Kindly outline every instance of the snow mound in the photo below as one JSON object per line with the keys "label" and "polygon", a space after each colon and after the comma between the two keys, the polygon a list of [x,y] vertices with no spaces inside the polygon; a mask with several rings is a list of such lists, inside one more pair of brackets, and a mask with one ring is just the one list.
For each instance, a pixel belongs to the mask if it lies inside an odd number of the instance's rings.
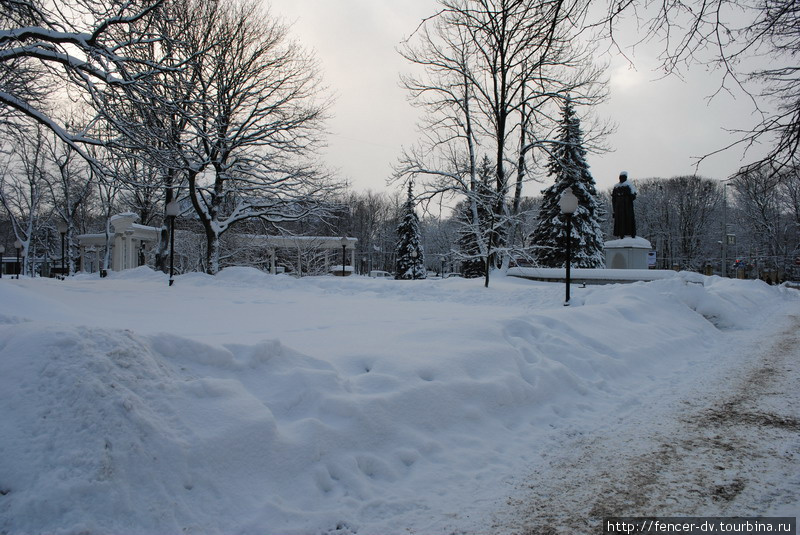
{"label": "snow mound", "polygon": [[139,267],[122,271],[116,271],[108,270],[106,278],[110,280],[143,281],[167,281],[168,275],[160,271],[157,271],[147,266],[141,266]]}
{"label": "snow mound", "polygon": [[[56,326],[45,327],[29,324],[1,327],[4,342],[1,361],[4,417],[0,422],[0,486],[2,490],[0,531],[12,533],[58,532],[78,533],[177,533],[188,530],[209,533],[228,533],[232,516],[242,522],[267,505],[271,496],[298,501],[296,478],[319,453],[320,441],[310,441],[318,424],[308,417],[333,410],[322,398],[343,393],[342,382],[328,365],[297,354],[274,342],[246,348],[217,348],[167,335],[142,337],[128,331]],[[279,432],[271,407],[279,413],[285,423],[300,420]]]}
{"label": "snow mound", "polygon": [[797,292],[784,287],[773,287],[760,280],[749,280],[745,281],[715,277],[703,277],[699,285],[695,279],[686,279],[685,285],[672,289],[673,294],[682,303],[719,328],[724,329],[745,329],[756,318],[762,315],[764,310],[769,308],[774,300],[791,299],[797,297]]}
{"label": "snow mound", "polygon": [[16,311],[0,323],[0,533],[146,533],[373,534],[404,531],[441,532],[468,521],[463,513],[503,499],[506,480],[537,458],[549,432],[596,418],[617,403],[631,408],[656,385],[704,369],[716,360],[727,337],[798,303],[797,292],[753,282],[678,277],[660,282],[576,288],[573,307],[561,306],[563,286],[497,277],[488,291],[477,281],[379,281],[362,277],[296,279],[231,267],[217,276],[184,275],[167,291],[164,275],[140,270],[107,280],[41,281],[0,284],[0,298]]}

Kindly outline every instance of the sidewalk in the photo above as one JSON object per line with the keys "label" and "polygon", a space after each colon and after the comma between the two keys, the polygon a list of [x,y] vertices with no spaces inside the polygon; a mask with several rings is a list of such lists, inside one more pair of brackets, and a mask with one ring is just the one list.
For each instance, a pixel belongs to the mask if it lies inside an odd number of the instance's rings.
{"label": "sidewalk", "polygon": [[609,415],[608,421],[593,431],[579,432],[556,445],[509,502],[509,510],[497,514],[490,532],[500,534],[547,534],[600,533],[602,517],[769,516],[797,516],[800,511],[800,389],[800,316],[791,316],[762,338],[759,347],[741,347],[740,366],[732,366],[717,374],[710,369],[710,378],[695,378],[689,391],[676,384],[682,399],[665,400],[661,392],[655,392],[650,403],[623,416]]}

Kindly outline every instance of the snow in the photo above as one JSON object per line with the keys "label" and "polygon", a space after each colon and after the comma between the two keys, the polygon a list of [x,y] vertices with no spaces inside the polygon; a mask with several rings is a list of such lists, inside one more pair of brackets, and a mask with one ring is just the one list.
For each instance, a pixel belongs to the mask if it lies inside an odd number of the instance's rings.
{"label": "snow", "polygon": [[613,240],[609,240],[605,242],[605,248],[630,248],[653,249],[650,241],[642,237],[624,237],[624,238]]}
{"label": "snow", "polygon": [[637,191],[635,187],[632,182],[625,180],[627,181],[616,183],[613,188],[615,189],[618,188],[628,188],[631,192],[632,194],[636,195]]}
{"label": "snow", "polygon": [[131,212],[124,212],[115,215],[110,218],[111,225],[112,224],[117,221],[132,221],[140,219],[137,213]]}
{"label": "snow", "polygon": [[231,267],[214,277],[197,273],[179,276],[171,288],[163,274],[142,267],[102,278],[82,274],[64,281],[37,279],[0,279],[0,533],[120,533],[285,534],[488,533],[489,519],[504,507],[512,491],[541,464],[545,454],[576,430],[613,426],[622,412],[652,402],[658,392],[684,392],[684,377],[708,377],[747,358],[736,349],[757,341],[800,309],[797,291],[753,281],[739,281],[678,273],[655,282],[573,288],[572,307],[562,307],[563,286],[495,275],[488,290],[477,280],[456,278],[421,281],[377,280],[362,276],[296,278]]}
{"label": "snow", "polygon": [[[673,270],[638,269],[597,269],[571,268],[571,280],[577,284],[583,281],[624,282],[651,281],[678,277],[687,282],[702,283],[704,276],[691,272],[677,272]],[[566,277],[566,268],[543,268],[515,267],[508,270],[510,276],[518,277],[536,280],[549,280],[564,281]]]}

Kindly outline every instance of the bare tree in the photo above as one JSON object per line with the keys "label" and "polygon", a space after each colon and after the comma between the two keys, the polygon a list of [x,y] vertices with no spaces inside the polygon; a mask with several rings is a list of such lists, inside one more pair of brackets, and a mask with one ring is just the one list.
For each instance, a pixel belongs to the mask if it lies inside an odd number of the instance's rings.
{"label": "bare tree", "polygon": [[[133,95],[141,88],[139,82],[163,68],[156,63],[143,64],[130,54],[131,50],[159,39],[150,30],[149,21],[158,17],[158,9],[163,0],[62,0],[55,2],[36,0],[1,0],[0,8],[0,116],[7,124],[21,118],[34,122],[50,130],[80,154],[90,160],[84,144],[102,144],[100,140],[83,131],[71,130],[48,111],[54,98],[63,98],[65,86],[97,104],[105,101],[98,97],[106,87],[118,87]],[[134,63],[138,68],[130,70]]]}
{"label": "bare tree", "polygon": [[789,255],[797,249],[797,244],[794,240],[797,235],[795,218],[791,216],[791,206],[787,201],[785,185],[792,177],[794,173],[787,173],[785,168],[770,165],[766,163],[759,163],[744,168],[730,181],[735,193],[736,206],[742,225],[748,233],[755,249],[752,253],[759,259],[761,266],[771,269],[784,268],[789,259]]}
{"label": "bare tree", "polygon": [[86,163],[77,153],[73,147],[51,133],[45,140],[45,157],[48,163],[52,163],[52,171],[48,170],[46,174],[47,186],[49,190],[49,197],[52,201],[54,214],[57,220],[64,223],[66,229],[65,236],[66,250],[61,253],[67,257],[68,274],[74,274],[76,267],[76,257],[74,247],[79,216],[82,207],[92,193],[93,187],[93,176]]}
{"label": "bare tree", "polygon": [[[485,257],[486,285],[497,255],[514,237],[521,204],[523,182],[532,177],[528,169],[536,150],[547,150],[553,128],[558,118],[558,101],[570,92],[576,101],[597,99],[597,71],[591,68],[588,51],[577,46],[570,31],[584,14],[586,3],[542,0],[507,1],[503,0],[440,0],[440,13],[424,22],[415,34],[416,42],[401,50],[408,60],[426,69],[425,78],[406,78],[404,83],[418,103],[430,113],[425,137],[421,148],[405,153],[397,169],[399,175],[421,175],[429,178],[428,187],[418,195],[424,198],[444,194],[465,195],[471,205],[471,226],[481,253]],[[492,167],[491,195],[479,187],[478,170],[481,154],[490,155]],[[489,203],[490,217],[481,222],[481,203]],[[513,191],[513,199],[509,207],[508,197]]]}
{"label": "bare tree", "polygon": [[793,266],[787,262],[787,268],[791,269],[794,273],[795,277],[800,270],[797,259],[800,258],[800,166],[794,166],[785,170],[782,191],[785,206],[787,207],[788,216],[787,229],[787,238],[790,244],[786,251],[791,255],[787,260],[793,263]]}
{"label": "bare tree", "polygon": [[42,219],[42,211],[45,207],[48,190],[46,173],[45,140],[43,129],[37,126],[18,132],[14,139],[14,147],[5,164],[0,180],[0,202],[8,214],[15,238],[21,243],[21,254],[23,261],[22,271],[33,273],[32,257],[33,241]]}
{"label": "bare tree", "polygon": [[123,175],[127,166],[127,159],[119,157],[115,152],[102,147],[90,147],[91,160],[101,162],[100,168],[109,170],[109,173],[97,173],[95,166],[90,166],[89,170],[92,183],[96,189],[100,219],[103,224],[103,232],[105,236],[105,243],[102,258],[98,252],[99,270],[111,270],[111,254],[114,235],[111,228],[111,219],[118,207],[118,201],[124,183],[114,178]]}
{"label": "bare tree", "polygon": [[[312,161],[314,149],[321,143],[324,114],[327,104],[321,97],[319,73],[313,58],[290,39],[287,28],[253,1],[205,2],[193,0],[172,0],[163,7],[180,31],[166,24],[161,33],[171,37],[163,39],[153,57],[164,57],[172,67],[151,78],[153,89],[112,120],[143,154],[157,162],[161,169],[166,204],[183,188],[206,235],[206,270],[215,274],[220,266],[220,237],[238,222],[258,218],[277,223],[304,218],[321,208],[317,201],[336,189]],[[120,102],[129,97],[121,92]]]}
{"label": "bare tree", "polygon": [[800,166],[795,166],[785,171],[783,178],[784,178],[781,189],[784,202],[794,223],[796,233],[800,236]]}
{"label": "bare tree", "polygon": [[356,248],[356,255],[362,259],[362,266],[366,272],[374,269],[387,270],[392,270],[393,263],[391,259],[396,239],[395,230],[399,221],[395,202],[385,193],[367,192],[348,192],[337,201],[342,206],[342,210],[336,210],[332,219],[335,235],[345,235],[357,238]]}
{"label": "bare tree", "polygon": [[151,225],[162,222],[162,207],[164,199],[164,187],[162,171],[159,166],[150,165],[142,159],[134,157],[130,157],[121,159],[114,178],[120,181],[121,185],[119,204],[123,209],[136,213],[139,217],[139,223],[146,225]]}
{"label": "bare tree", "polygon": [[307,217],[325,205],[318,203],[336,189],[310,159],[316,146],[320,145],[325,105],[319,98],[320,84],[318,71],[312,58],[289,38],[287,28],[251,3],[233,3],[230,8],[217,13],[214,46],[205,53],[198,74],[200,111],[192,117],[194,138],[208,166],[201,172],[189,172],[188,179],[190,198],[207,236],[208,271],[215,274],[219,267],[219,237],[237,222],[257,218],[276,223]]}
{"label": "bare tree", "polygon": [[717,256],[719,235],[717,222],[719,221],[722,196],[722,189],[717,181],[697,176],[682,176],[666,179],[654,178],[637,181],[638,224],[642,234],[649,237],[653,241],[661,267],[668,269],[678,266],[683,269],[696,270],[702,269],[708,261]]}
{"label": "bare tree", "polygon": [[[97,109],[110,111],[103,116],[116,132],[107,132],[105,137],[118,156],[132,161],[126,166],[130,172],[134,167],[144,170],[144,174],[127,172],[119,175],[120,165],[115,166],[115,178],[124,182],[126,193],[121,196],[130,204],[134,204],[144,221],[155,215],[159,205],[162,212],[160,239],[155,255],[155,269],[167,270],[169,235],[165,210],[167,204],[176,199],[181,189],[186,189],[188,175],[201,173],[210,164],[196,135],[197,116],[209,110],[202,103],[203,97],[199,81],[204,70],[206,53],[217,44],[218,34],[214,30],[220,12],[227,3],[218,1],[186,0],[165,0],[150,24],[159,39],[130,51],[136,59],[134,66],[143,70],[139,91],[132,93],[123,86],[108,88],[96,96],[104,101]],[[163,66],[159,71],[146,75],[151,64]],[[131,31],[135,35],[139,30],[135,26]]]}
{"label": "bare tree", "polygon": [[[751,146],[756,143],[767,144],[771,149],[759,163],[769,162],[776,167],[791,167],[796,164],[800,142],[800,71],[796,59],[800,49],[800,5],[793,0],[665,0],[653,2],[624,0],[620,2],[609,2],[607,14],[602,22],[614,42],[621,47],[615,31],[623,17],[632,11],[647,32],[640,40],[656,39],[663,45],[661,59],[664,72],[674,73],[692,65],[701,64],[712,67],[723,74],[719,92],[742,91],[752,99],[757,118],[751,129],[739,132],[739,139],[729,146],[720,148],[719,152],[737,145]],[[754,62],[767,68],[753,68]]]}

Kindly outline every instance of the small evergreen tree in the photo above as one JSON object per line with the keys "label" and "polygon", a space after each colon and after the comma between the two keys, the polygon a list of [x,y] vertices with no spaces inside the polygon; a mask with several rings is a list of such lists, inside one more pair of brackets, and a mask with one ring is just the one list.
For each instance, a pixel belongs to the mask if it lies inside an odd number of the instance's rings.
{"label": "small evergreen tree", "polygon": [[419,220],[414,210],[415,206],[413,195],[413,185],[409,181],[408,197],[403,209],[403,215],[400,223],[397,228],[398,240],[396,249],[397,257],[395,278],[405,280],[426,278]]}
{"label": "small evergreen tree", "polygon": [[487,241],[492,219],[492,191],[489,181],[492,175],[491,162],[485,155],[478,170],[479,179],[475,185],[475,190],[470,193],[476,200],[478,219],[475,223],[470,198],[459,204],[456,209],[459,223],[457,258],[461,261],[461,274],[467,278],[476,278],[485,276],[487,258],[478,241],[478,235],[484,244],[483,250]]}
{"label": "small evergreen tree", "polygon": [[457,208],[458,212],[457,216],[459,224],[457,257],[461,262],[461,266],[460,270],[462,275],[467,278],[478,278],[483,276],[485,272],[485,258],[481,252],[474,229],[472,212],[469,201],[460,204]]}
{"label": "small evergreen tree", "polygon": [[577,210],[572,216],[571,245],[573,266],[581,268],[598,268],[604,265],[604,241],[600,221],[602,212],[597,199],[597,190],[586,160],[586,151],[583,147],[583,134],[580,127],[580,119],[576,116],[571,100],[568,96],[562,109],[562,120],[559,127],[558,138],[551,152],[548,173],[555,181],[553,185],[543,191],[542,203],[535,229],[531,236],[533,255],[542,267],[564,267],[566,263],[566,253],[564,241],[566,218],[560,212],[559,201],[563,192],[570,186],[579,201]]}

